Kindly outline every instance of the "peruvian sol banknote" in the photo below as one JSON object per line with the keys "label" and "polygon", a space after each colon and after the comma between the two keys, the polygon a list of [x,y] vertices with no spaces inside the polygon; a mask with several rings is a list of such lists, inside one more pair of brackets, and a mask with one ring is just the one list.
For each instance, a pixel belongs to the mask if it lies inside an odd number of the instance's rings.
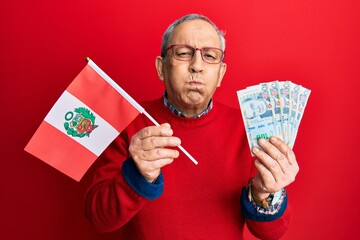
{"label": "peruvian sol banknote", "polygon": [[257,141],[261,138],[269,139],[272,136],[276,136],[282,139],[292,148],[294,145],[300,123],[311,91],[304,87],[289,81],[273,81],[249,87],[245,89],[237,91],[237,94],[244,123],[250,150],[255,146],[259,147]]}

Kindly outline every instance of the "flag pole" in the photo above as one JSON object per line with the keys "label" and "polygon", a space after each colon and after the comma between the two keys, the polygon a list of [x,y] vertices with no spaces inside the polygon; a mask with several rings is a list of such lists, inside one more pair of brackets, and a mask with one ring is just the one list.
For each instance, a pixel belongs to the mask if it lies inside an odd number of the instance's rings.
{"label": "flag pole", "polygon": [[[86,62],[101,76],[113,87],[123,96],[141,113],[145,115],[151,122],[157,126],[161,125],[150,115],[146,112],[144,108],[140,105],[129,95],[115,82],[104,72],[88,57],[86,57]],[[177,147],[196,165],[199,163],[180,145]]]}
{"label": "flag pole", "polygon": [[[189,154],[187,150],[186,150],[180,145],[178,147],[192,162],[196,165],[199,163]],[[144,110],[143,114],[148,117],[149,120],[150,118],[150,122],[151,121],[157,126],[159,126],[159,123],[150,115]]]}

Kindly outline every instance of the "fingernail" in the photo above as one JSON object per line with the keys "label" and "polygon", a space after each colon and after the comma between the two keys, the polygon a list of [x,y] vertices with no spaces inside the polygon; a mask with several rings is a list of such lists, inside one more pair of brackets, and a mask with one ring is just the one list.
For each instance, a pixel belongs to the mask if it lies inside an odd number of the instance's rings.
{"label": "fingernail", "polygon": [[279,139],[277,137],[273,136],[269,139],[273,142],[277,142]]}
{"label": "fingernail", "polygon": [[267,141],[263,138],[261,138],[257,141],[261,144],[263,144]]}
{"label": "fingernail", "polygon": [[170,128],[171,127],[169,123],[163,123],[162,125]]}
{"label": "fingernail", "polygon": [[258,147],[253,147],[252,149],[253,153],[256,153],[260,151]]}
{"label": "fingernail", "polygon": [[178,158],[180,154],[179,151],[176,151],[176,157],[174,158]]}
{"label": "fingernail", "polygon": [[169,127],[170,128],[166,128],[163,130],[165,135],[166,134],[172,135],[173,134],[173,130]]}

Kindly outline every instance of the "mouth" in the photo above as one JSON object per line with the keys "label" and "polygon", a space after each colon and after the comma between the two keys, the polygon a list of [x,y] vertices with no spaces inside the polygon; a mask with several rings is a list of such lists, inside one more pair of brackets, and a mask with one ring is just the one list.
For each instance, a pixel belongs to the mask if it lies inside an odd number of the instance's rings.
{"label": "mouth", "polygon": [[187,85],[189,90],[192,91],[198,91],[196,92],[202,91],[204,87],[204,83],[203,83],[199,81],[189,81]]}
{"label": "mouth", "polygon": [[189,84],[191,86],[203,86],[204,84],[202,82],[198,81],[190,81]]}

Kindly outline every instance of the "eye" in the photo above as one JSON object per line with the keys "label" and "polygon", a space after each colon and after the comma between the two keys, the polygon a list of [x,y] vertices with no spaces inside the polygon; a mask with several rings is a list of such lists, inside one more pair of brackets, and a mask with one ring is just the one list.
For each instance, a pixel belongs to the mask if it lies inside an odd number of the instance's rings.
{"label": "eye", "polygon": [[193,55],[193,50],[188,47],[182,46],[180,46],[176,48],[174,52],[176,56],[176,57],[183,58],[191,58]]}
{"label": "eye", "polygon": [[205,48],[201,51],[203,51],[203,58],[207,60],[207,61],[214,62],[219,61],[221,57],[222,53],[221,50],[213,48]]}
{"label": "eye", "polygon": [[180,56],[184,56],[191,55],[191,53],[189,52],[180,52],[176,55]]}
{"label": "eye", "polygon": [[216,55],[217,54],[212,51],[206,50],[205,52],[204,50],[203,57],[210,60],[214,60],[217,59]]}
{"label": "eye", "polygon": [[204,56],[205,58],[209,59],[213,59],[213,60],[217,58],[213,55],[209,53],[205,53]]}

